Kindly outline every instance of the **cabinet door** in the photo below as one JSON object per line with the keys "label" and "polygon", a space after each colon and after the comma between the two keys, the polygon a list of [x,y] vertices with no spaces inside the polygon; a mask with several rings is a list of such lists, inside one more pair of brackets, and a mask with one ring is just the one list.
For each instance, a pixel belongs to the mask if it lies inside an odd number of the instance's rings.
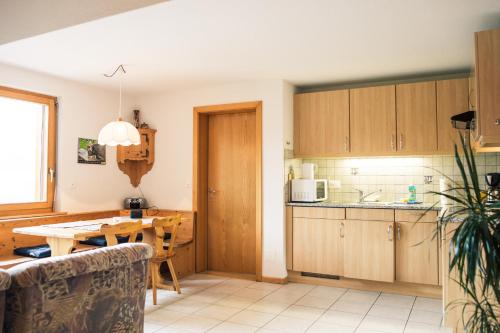
{"label": "cabinet door", "polygon": [[500,29],[490,30],[475,33],[476,51],[476,74],[477,97],[477,122],[480,144],[484,146],[489,144],[500,145],[500,94],[498,93],[500,89]]}
{"label": "cabinet door", "polygon": [[346,220],[345,225],[344,248],[344,276],[351,278],[389,282],[394,282],[395,270],[395,253],[394,230],[394,222],[369,221],[355,220]]}
{"label": "cabinet door", "polygon": [[343,275],[343,255],[344,245],[343,241],[344,223],[342,220],[313,219],[306,218],[293,218],[293,270],[297,271],[335,275]]}
{"label": "cabinet door", "polygon": [[397,122],[398,150],[405,154],[416,153],[435,152],[437,149],[436,108],[436,81],[405,84],[396,85],[396,106]]}
{"label": "cabinet door", "polygon": [[438,150],[439,152],[448,153],[453,152],[455,143],[460,147],[460,141],[459,130],[452,127],[450,118],[454,115],[468,111],[469,107],[468,99],[469,93],[469,87],[468,78],[460,78],[462,79],[443,80],[437,81],[436,85],[437,103],[437,122]]}
{"label": "cabinet door", "polygon": [[348,90],[337,90],[337,91],[297,94],[294,98],[294,151],[296,156],[326,156],[348,152],[349,148],[349,94]]}
{"label": "cabinet door", "polygon": [[369,87],[350,90],[350,126],[351,152],[362,154],[370,154],[396,152],[396,100],[395,85],[389,86]]}
{"label": "cabinet door", "polygon": [[439,280],[438,239],[432,239],[436,228],[436,223],[425,223],[419,222],[415,223],[407,222],[396,222],[396,281],[415,283],[438,285]]}

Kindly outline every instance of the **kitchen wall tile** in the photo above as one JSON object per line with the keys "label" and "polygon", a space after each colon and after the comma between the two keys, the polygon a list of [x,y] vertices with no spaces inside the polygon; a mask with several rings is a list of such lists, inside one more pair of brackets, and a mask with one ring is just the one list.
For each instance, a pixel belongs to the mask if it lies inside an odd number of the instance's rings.
{"label": "kitchen wall tile", "polygon": [[[313,163],[318,165],[316,177],[332,180],[337,180],[341,182],[341,188],[337,189],[329,188],[330,199],[335,201],[350,202],[358,200],[359,194],[355,189],[361,189],[366,193],[382,189],[382,193],[377,193],[367,199],[379,196],[379,201],[397,201],[408,197],[408,186],[413,183],[417,188],[417,200],[429,203],[434,203],[439,200],[438,196],[428,193],[432,191],[439,191],[439,179],[444,176],[449,177],[455,181],[460,182],[460,172],[452,155],[438,155],[432,156],[384,157],[350,158],[292,159],[285,161],[285,181],[290,165],[294,170],[296,177],[300,177],[302,163]],[[500,172],[500,153],[489,153],[476,155],[477,168],[480,175],[480,185],[485,189],[484,174],[490,172]],[[433,184],[424,184],[424,175],[433,176]],[[353,175],[353,170],[357,172]]]}

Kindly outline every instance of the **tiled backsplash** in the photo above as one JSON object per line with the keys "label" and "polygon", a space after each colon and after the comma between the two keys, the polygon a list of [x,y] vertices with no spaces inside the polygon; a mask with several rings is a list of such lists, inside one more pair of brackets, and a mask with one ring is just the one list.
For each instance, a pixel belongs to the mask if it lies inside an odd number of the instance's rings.
{"label": "tiled backsplash", "polygon": [[[366,193],[381,190],[379,200],[393,202],[409,196],[408,186],[412,184],[416,185],[417,191],[417,200],[427,203],[435,203],[439,198],[426,192],[433,191],[439,191],[439,178],[444,174],[457,181],[461,179],[459,170],[452,155],[435,156],[383,157],[352,158],[289,159],[285,160],[285,183],[290,167],[293,167],[296,179],[301,177],[301,163],[313,163],[317,165],[316,178],[329,179],[329,199],[333,201],[348,202],[358,201],[359,193],[355,189],[361,190]],[[500,172],[500,153],[476,154],[476,162],[480,179],[481,188],[486,189],[484,174],[491,172]],[[432,183],[424,184],[424,176],[432,176]],[[332,181],[340,181],[340,188],[334,188]],[[373,199],[376,194],[366,199]]]}

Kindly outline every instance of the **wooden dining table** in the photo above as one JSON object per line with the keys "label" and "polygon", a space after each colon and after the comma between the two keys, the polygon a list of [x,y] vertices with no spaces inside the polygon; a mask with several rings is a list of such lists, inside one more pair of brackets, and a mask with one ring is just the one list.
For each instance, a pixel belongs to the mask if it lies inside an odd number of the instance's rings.
{"label": "wooden dining table", "polygon": [[[51,249],[51,256],[58,256],[71,253],[77,246],[79,241],[84,241],[90,238],[104,235],[100,230],[101,225],[106,224],[114,224],[126,221],[136,221],[140,219],[132,219],[128,217],[114,217],[110,218],[62,223],[28,227],[14,228],[12,232],[21,234],[46,237],[46,241]],[[154,245],[154,230],[152,227],[153,218],[141,218],[143,229],[143,242]]]}

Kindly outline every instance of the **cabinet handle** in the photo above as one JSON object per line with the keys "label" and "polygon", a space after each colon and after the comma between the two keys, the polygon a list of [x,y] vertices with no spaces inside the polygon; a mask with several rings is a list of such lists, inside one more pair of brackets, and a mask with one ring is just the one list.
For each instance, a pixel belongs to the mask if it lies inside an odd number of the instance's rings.
{"label": "cabinet handle", "polygon": [[391,225],[389,225],[387,230],[388,238],[389,241],[393,241],[393,226]]}
{"label": "cabinet handle", "polygon": [[498,125],[496,126],[500,125],[500,119],[496,119],[495,121],[495,125]]}
{"label": "cabinet handle", "polygon": [[400,150],[402,150],[404,146],[403,134],[401,132],[400,137],[400,138],[399,142]]}
{"label": "cabinet handle", "polygon": [[391,136],[391,148],[394,152],[396,150],[395,143],[395,136],[393,133]]}
{"label": "cabinet handle", "polygon": [[345,137],[344,148],[345,152],[348,152],[348,138],[347,136]]}
{"label": "cabinet handle", "polygon": [[397,240],[400,240],[401,238],[401,229],[399,223],[397,226]]}
{"label": "cabinet handle", "polygon": [[343,238],[344,238],[344,224],[345,223],[341,222],[340,227],[340,237]]}

